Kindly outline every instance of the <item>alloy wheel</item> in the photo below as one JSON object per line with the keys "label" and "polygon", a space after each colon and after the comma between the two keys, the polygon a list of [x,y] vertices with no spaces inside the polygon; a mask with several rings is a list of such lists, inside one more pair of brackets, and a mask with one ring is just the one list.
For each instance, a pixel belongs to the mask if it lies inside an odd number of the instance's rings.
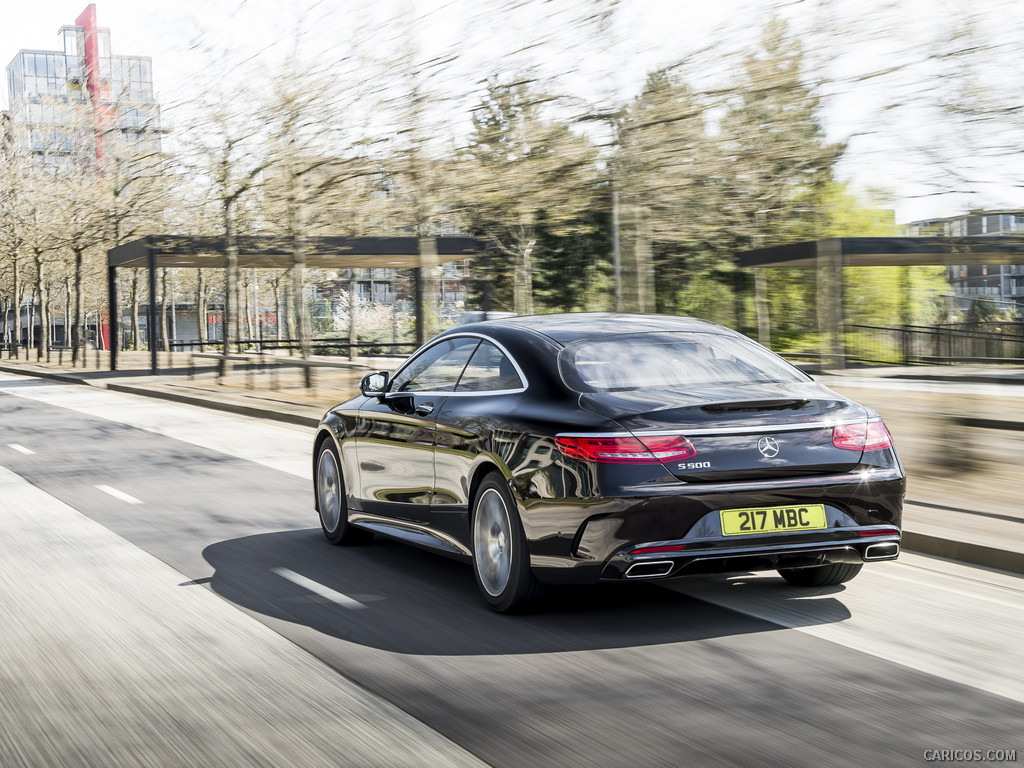
{"label": "alloy wheel", "polygon": [[486,592],[493,597],[501,595],[508,583],[511,572],[512,558],[512,532],[508,510],[504,501],[499,492],[492,488],[487,488],[483,492],[479,500],[474,521],[474,563],[481,583]]}

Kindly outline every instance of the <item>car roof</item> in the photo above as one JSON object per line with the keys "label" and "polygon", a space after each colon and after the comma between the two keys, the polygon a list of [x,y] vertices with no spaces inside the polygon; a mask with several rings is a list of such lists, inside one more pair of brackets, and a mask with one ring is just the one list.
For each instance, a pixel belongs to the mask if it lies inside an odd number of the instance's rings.
{"label": "car roof", "polygon": [[663,315],[652,315],[609,313],[567,313],[511,317],[487,321],[476,326],[501,326],[513,328],[526,328],[545,335],[564,345],[591,338],[636,333],[677,332],[695,332],[716,333],[732,335],[734,332],[719,324],[695,318]]}

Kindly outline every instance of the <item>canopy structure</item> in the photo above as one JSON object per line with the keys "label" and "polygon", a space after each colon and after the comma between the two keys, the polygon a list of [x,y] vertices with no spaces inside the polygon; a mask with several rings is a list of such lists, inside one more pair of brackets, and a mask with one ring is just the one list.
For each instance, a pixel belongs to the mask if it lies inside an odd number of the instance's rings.
{"label": "canopy structure", "polygon": [[[822,356],[841,366],[843,359],[843,291],[842,270],[846,267],[879,266],[930,266],[1024,264],[1024,236],[970,236],[966,237],[866,237],[834,238],[754,249],[737,253],[734,258],[738,266],[758,270],[765,267],[812,268],[817,270],[819,305],[819,327],[822,337]],[[767,306],[764,279],[755,279],[756,302],[759,314],[759,336],[764,337],[761,321],[761,307]]]}
{"label": "canopy structure", "polygon": [[1024,236],[973,237],[877,237],[835,238],[790,244],[744,251],[736,254],[736,263],[742,267],[817,267],[822,265],[822,258],[833,261],[838,259],[841,266],[884,266],[975,265],[1024,264]]}
{"label": "canopy structure", "polygon": [[[433,267],[445,262],[467,259],[483,251],[483,243],[474,237],[367,237],[353,238],[331,237],[308,237],[301,240],[305,267],[325,269],[374,268],[416,269],[415,306],[418,336],[422,335],[425,299],[419,267]],[[161,268],[224,268],[227,264],[223,238],[202,236],[152,235],[108,250],[108,302],[111,333],[111,371],[116,369],[120,327],[118,310],[117,269],[121,267],[147,268],[149,276],[149,299],[147,329],[152,372],[157,373],[156,269]],[[260,236],[240,236],[238,240],[238,267],[288,269],[293,265],[294,243],[288,238]]]}

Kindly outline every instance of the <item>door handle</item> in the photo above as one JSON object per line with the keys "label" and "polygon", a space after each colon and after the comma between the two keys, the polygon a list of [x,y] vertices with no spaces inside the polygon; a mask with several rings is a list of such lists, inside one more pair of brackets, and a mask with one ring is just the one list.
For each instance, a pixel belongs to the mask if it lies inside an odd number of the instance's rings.
{"label": "door handle", "polygon": [[434,408],[434,403],[423,403],[415,406],[415,414],[423,416],[430,414]]}

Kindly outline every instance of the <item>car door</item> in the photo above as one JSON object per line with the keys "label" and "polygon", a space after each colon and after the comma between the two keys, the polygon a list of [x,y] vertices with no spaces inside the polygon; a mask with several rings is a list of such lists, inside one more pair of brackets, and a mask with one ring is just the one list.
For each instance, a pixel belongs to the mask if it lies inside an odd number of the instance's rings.
{"label": "car door", "polygon": [[360,407],[355,434],[355,448],[360,470],[358,500],[363,513],[427,523],[435,484],[434,457],[436,419],[449,393],[453,391],[466,364],[480,341],[477,337],[454,337],[441,340],[420,352],[399,370],[389,384],[385,397],[370,399]]}
{"label": "car door", "polygon": [[525,390],[526,382],[521,370],[508,354],[491,341],[482,340],[466,366],[455,390],[438,410],[435,434],[435,491],[431,503],[431,520],[434,527],[457,536],[465,531],[464,524],[467,520],[469,479],[476,457],[484,450],[495,432],[502,433],[507,427],[508,414],[514,410],[512,400]]}

